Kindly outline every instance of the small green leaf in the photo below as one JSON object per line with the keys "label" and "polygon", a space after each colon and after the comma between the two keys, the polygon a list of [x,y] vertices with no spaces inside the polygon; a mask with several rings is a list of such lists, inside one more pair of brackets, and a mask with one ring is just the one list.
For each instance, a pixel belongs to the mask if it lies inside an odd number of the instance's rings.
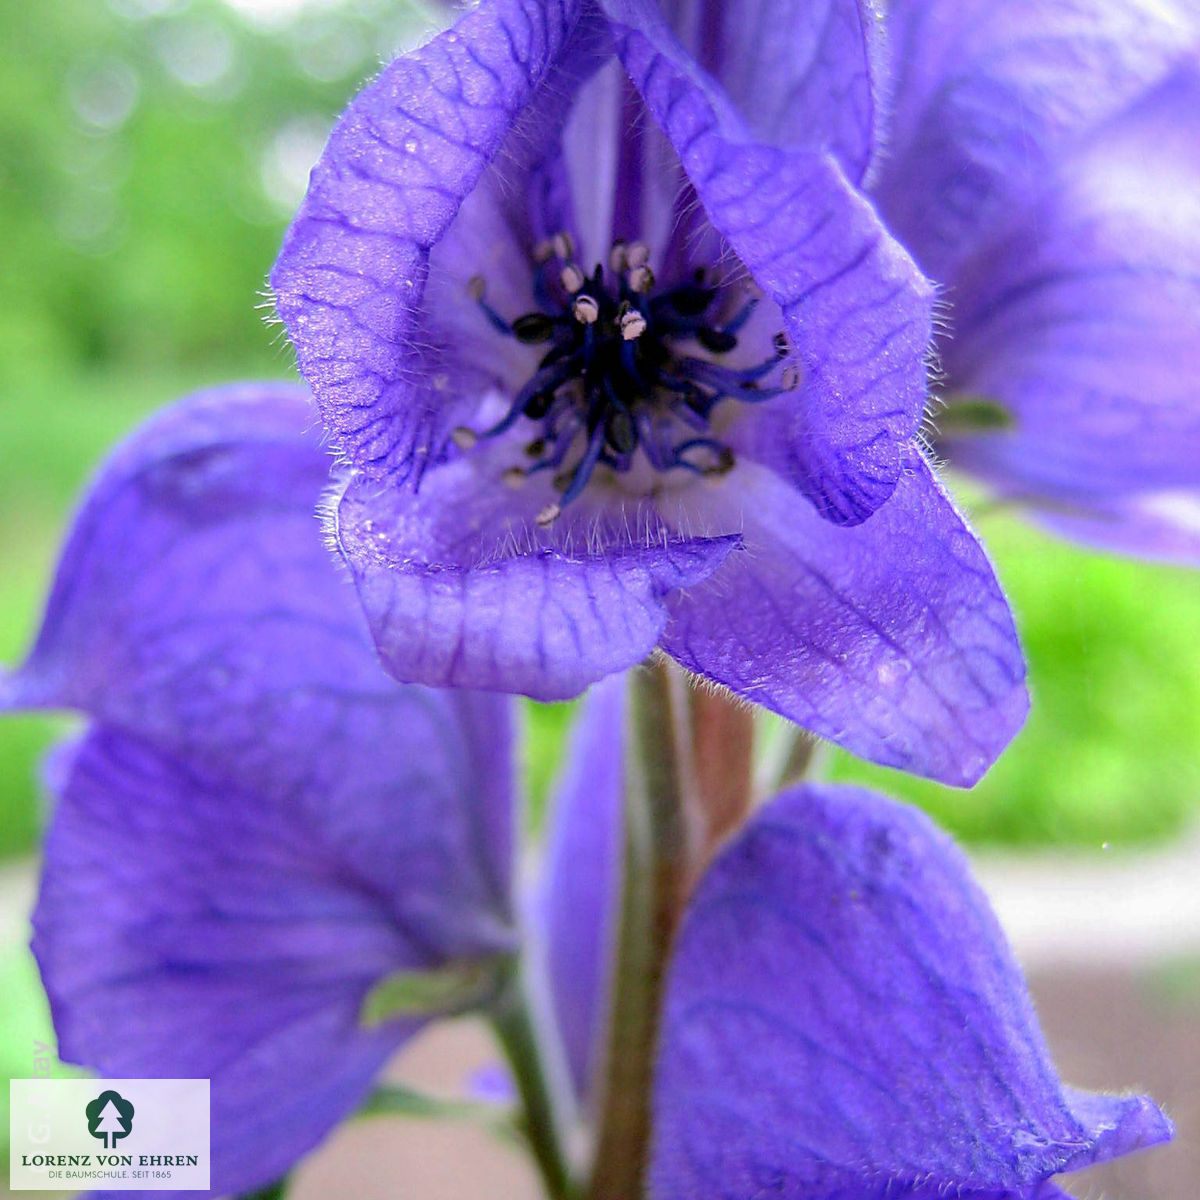
{"label": "small green leaf", "polygon": [[249,1193],[242,1193],[237,1200],[284,1200],[287,1194],[289,1182],[286,1176],[272,1184]]}
{"label": "small green leaf", "polygon": [[398,971],[380,980],[367,994],[360,1010],[359,1021],[364,1028],[373,1028],[397,1018],[459,1013],[485,1006],[497,993],[510,968],[510,961],[506,956],[457,962],[430,971]]}
{"label": "small green leaf", "polygon": [[947,407],[934,415],[933,419],[938,435],[949,436],[1005,431],[1016,427],[1015,415],[1002,405],[984,397],[955,395],[948,398]]}
{"label": "small green leaf", "polygon": [[388,1084],[377,1086],[358,1112],[359,1117],[391,1115],[422,1119],[466,1119],[479,1121],[489,1126],[500,1124],[508,1125],[508,1110],[494,1105],[438,1097],[401,1085]]}

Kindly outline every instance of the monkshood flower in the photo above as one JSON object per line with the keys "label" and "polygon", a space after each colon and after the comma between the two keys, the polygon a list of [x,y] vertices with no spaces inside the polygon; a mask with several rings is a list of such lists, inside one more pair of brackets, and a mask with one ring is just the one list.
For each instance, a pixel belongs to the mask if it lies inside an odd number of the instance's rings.
{"label": "monkshood flower", "polygon": [[[693,892],[674,947],[661,1019],[648,1185],[653,1200],[776,1196],[792,1200],[1048,1200],[1065,1197],[1049,1178],[1167,1140],[1170,1122],[1146,1097],[1084,1093],[1063,1085],[1053,1068],[1021,975],[989,906],[953,843],[916,810],[862,789],[812,784],[786,791],[759,809],[712,863]],[[610,985],[603,946],[612,932],[620,872],[611,848],[619,839],[622,702],[618,686],[589,693],[556,812],[537,906],[562,1029],[582,1099],[594,1101]]]}
{"label": "monkshood flower", "polygon": [[889,151],[872,193],[889,226],[945,291],[952,334],[940,346],[947,410],[936,415],[939,453],[984,479],[999,496],[1026,506],[1061,533],[1121,550],[1200,562],[1200,173],[1200,40],[1194,7],[1126,0],[1024,0],[998,5],[981,0],[896,0],[888,10],[895,73]]}
{"label": "monkshood flower", "polygon": [[92,719],[82,741],[54,764],[57,804],[48,834],[33,940],[63,1057],[111,1076],[211,1077],[214,1195],[240,1191],[272,1182],[360,1103],[388,1055],[424,1023],[399,1003],[414,982],[444,983],[446,1008],[487,998],[495,966],[514,946],[510,890],[512,831],[511,717],[507,698],[399,685],[381,670],[351,586],[323,546],[313,512],[328,478],[328,460],[311,427],[310,401],[298,387],[247,385],[194,396],[150,423],[110,458],[83,503],[60,563],[40,635],[25,667],[1,683],[4,707],[73,707]]}
{"label": "monkshood flower", "polygon": [[387,667],[402,681],[518,691],[543,700],[568,696],[662,648],[685,666],[870,758],[963,785],[979,778],[1026,713],[1022,661],[1007,608],[982,550],[946,497],[914,441],[925,411],[934,290],[864,196],[884,135],[880,90],[887,74],[881,18],[866,4],[657,4],[642,0],[485,0],[438,37],[392,64],[352,104],[332,134],[271,277],[279,308],[331,441],[352,467],[330,519]]}

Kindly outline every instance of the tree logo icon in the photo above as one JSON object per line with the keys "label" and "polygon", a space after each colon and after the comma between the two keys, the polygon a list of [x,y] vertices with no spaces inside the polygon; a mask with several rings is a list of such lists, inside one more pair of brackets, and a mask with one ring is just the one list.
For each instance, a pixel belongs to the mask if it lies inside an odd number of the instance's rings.
{"label": "tree logo icon", "polygon": [[114,1090],[106,1090],[84,1107],[89,1131],[92,1136],[103,1140],[106,1149],[113,1149],[117,1140],[128,1136],[133,1126],[134,1105]]}

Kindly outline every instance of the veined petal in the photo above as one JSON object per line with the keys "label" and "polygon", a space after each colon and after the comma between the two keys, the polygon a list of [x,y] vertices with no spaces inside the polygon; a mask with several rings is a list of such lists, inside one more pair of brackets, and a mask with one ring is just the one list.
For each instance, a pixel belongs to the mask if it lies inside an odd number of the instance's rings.
{"label": "veined petal", "polygon": [[1059,154],[1076,139],[1119,112],[1187,56],[1197,32],[1195,14],[1169,0],[1015,0],[999,5],[986,0],[895,0],[888,7],[889,36],[898,74],[893,94],[894,126],[889,152],[875,194],[887,220],[931,277],[953,286],[960,263],[1036,188]]}
{"label": "veined petal", "polygon": [[900,478],[906,445],[920,420],[926,398],[926,356],[931,330],[932,292],[904,249],[888,235],[869,204],[852,188],[832,154],[752,142],[727,99],[688,57],[649,0],[608,0],[605,6],[618,30],[618,54],[658,124],[671,142],[711,222],[756,281],[781,308],[793,358],[803,375],[798,401],[784,408],[773,466],[814,502],[820,514],[839,524],[859,524],[888,499]]}
{"label": "veined petal", "polygon": [[530,255],[535,241],[572,225],[559,141],[567,95],[602,61],[605,30],[583,0],[486,0],[447,31],[392,64],[354,101],[333,132],[271,276],[280,311],[333,442],[362,472],[415,485],[426,467],[440,458],[448,433],[489,387],[513,381],[487,324],[464,291],[467,279],[480,274],[514,315],[532,307]]}
{"label": "veined petal", "polygon": [[736,534],[709,538],[680,536],[656,521],[590,519],[586,493],[571,515],[542,530],[535,514],[558,496],[543,475],[515,492],[500,481],[505,447],[490,453],[483,449],[430,473],[418,494],[386,489],[358,476],[350,481],[338,505],[334,537],[349,566],[384,664],[398,680],[440,686],[506,690],[549,701],[577,695],[593,682],[641,661],[657,644],[667,620],[666,597],[709,576],[741,541]]}
{"label": "veined petal", "polygon": [[1195,383],[1200,374],[1200,73],[1190,69],[1173,78],[1063,161],[1033,204],[960,271],[955,337],[946,350],[948,390],[997,402],[1012,414],[1013,427],[981,435],[947,438],[944,446],[954,462],[983,474],[1005,492],[1031,496],[1070,509],[1121,507],[1139,494],[1200,488],[1200,410]]}
{"label": "veined petal", "polygon": [[317,807],[303,820],[285,804],[242,792],[235,783],[186,767],[140,739],[111,731],[92,732],[74,757],[47,836],[42,883],[33,919],[33,949],[41,968],[63,1057],[116,1077],[211,1078],[213,1194],[241,1193],[282,1175],[360,1102],[386,1057],[420,1026],[412,1019],[369,1031],[359,1027],[358,1009],[370,985],[389,970],[427,965],[430,952],[396,923],[387,897],[345,860],[335,826]]}
{"label": "veined petal", "polygon": [[664,0],[663,12],[685,49],[724,89],[755,138],[767,143],[831,151],[852,183],[861,183],[878,155],[885,135],[881,111],[886,101],[886,76],[889,65],[885,45],[883,13],[871,0]]}
{"label": "veined petal", "polygon": [[402,873],[405,890],[393,899],[397,917],[420,922],[427,941],[449,955],[489,952],[511,939],[511,712],[506,698],[398,687],[381,669],[353,590],[324,545],[315,507],[328,479],[328,459],[311,427],[312,409],[301,388],[247,385],[193,396],[155,419],[114,454],[87,495],[62,555],[41,633],[28,661],[9,682],[4,705],[82,708],[103,724],[143,736],[173,758],[220,775],[250,795],[291,804],[297,820],[317,819],[340,828],[341,850],[389,896]]}
{"label": "veined petal", "polygon": [[550,990],[577,1096],[588,1101],[596,1054],[603,1043],[615,916],[619,890],[625,762],[625,676],[607,678],[588,692],[572,733],[564,771],[554,796],[544,862],[531,911],[544,952]]}
{"label": "veined petal", "polygon": [[1144,1097],[1087,1095],[1063,1086],[1054,1071],[1018,968],[962,854],[921,814],[877,795],[848,787],[810,786],[785,793],[756,815],[704,876],[685,916],[669,972],[655,1088],[650,1180],[654,1200],[738,1200],[767,1193],[785,1200],[926,1200],[951,1195],[967,1200],[1042,1200],[1059,1194],[1048,1177],[1166,1140],[1172,1133],[1168,1120]]}
{"label": "veined petal", "polygon": [[985,554],[920,457],[915,454],[891,501],[864,525],[845,530],[822,521],[798,503],[794,493],[768,473],[745,465],[746,478],[737,492],[745,547],[705,584],[671,598],[663,648],[688,667],[869,759],[959,785],[970,785],[980,777],[1020,727],[1027,709],[1023,661],[1011,615]]}

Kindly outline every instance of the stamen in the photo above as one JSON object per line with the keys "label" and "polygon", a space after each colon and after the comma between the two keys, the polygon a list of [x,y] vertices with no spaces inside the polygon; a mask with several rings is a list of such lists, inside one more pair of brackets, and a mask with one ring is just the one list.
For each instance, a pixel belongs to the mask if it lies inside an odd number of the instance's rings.
{"label": "stamen", "polygon": [[482,275],[474,275],[467,281],[466,289],[469,297],[476,302],[494,328],[506,336],[513,334],[513,329],[505,320],[485,299],[486,291],[486,281]]}
{"label": "stamen", "polygon": [[756,309],[759,303],[759,297],[751,296],[737,313],[724,325],[724,332],[736,335],[745,324]]}
{"label": "stamen", "polygon": [[735,467],[735,453],[713,434],[710,423],[714,408],[725,399],[758,404],[800,386],[801,364],[786,360],[792,351],[785,332],[773,336],[770,356],[749,366],[730,367],[722,358],[735,348],[760,299],[752,288],[726,289],[719,274],[697,270],[672,287],[658,290],[646,243],[614,241],[606,260],[587,272],[575,259],[576,247],[569,233],[561,232],[533,247],[536,308],[507,321],[487,303],[483,275],[469,279],[466,290],[495,329],[524,344],[542,346],[536,371],[512,398],[508,412],[488,430],[476,431],[462,425],[451,431],[451,442],[466,452],[482,440],[503,435],[523,419],[540,423],[540,433],[524,444],[522,460],[501,473],[504,485],[516,488],[540,474],[561,494],[537,514],[537,525],[548,528],[585,489],[598,466],[617,473],[629,472],[641,455],[654,471],[679,470],[707,478],[720,478]]}
{"label": "stamen", "polygon": [[610,415],[607,424],[607,439],[610,446],[623,456],[629,455],[636,448],[637,440],[637,434],[634,422],[628,411],[619,409]]}
{"label": "stamen", "polygon": [[620,317],[618,323],[622,338],[626,341],[632,341],[640,338],[647,328],[647,320],[638,310],[630,308]]}
{"label": "stamen", "polygon": [[727,353],[737,346],[737,338],[727,330],[702,327],[697,333],[697,340],[700,344],[714,353],[721,354]]}
{"label": "stamen", "polygon": [[773,357],[752,367],[741,369],[727,367],[701,359],[689,358],[681,361],[679,366],[685,372],[686,376],[725,392],[733,392],[754,387],[757,382],[777,367],[779,361]]}
{"label": "stamen", "polygon": [[541,312],[531,312],[517,318],[512,324],[512,330],[518,340],[525,344],[539,344],[550,340],[554,334],[555,322],[553,318]]}
{"label": "stamen", "polygon": [[[728,473],[736,463],[733,453],[727,446],[710,438],[692,438],[672,448],[678,465],[693,469],[706,476],[720,476]],[[708,450],[713,454],[715,462],[698,468],[695,464],[686,462],[682,456],[689,451],[698,448]]]}
{"label": "stamen", "polygon": [[572,314],[579,323],[587,325],[593,324],[598,320],[600,313],[600,306],[594,297],[586,294],[579,294],[572,303]]}
{"label": "stamen", "polygon": [[711,477],[719,477],[729,473],[736,464],[736,459],[732,450],[726,446],[722,446],[718,452],[717,462],[705,470],[705,474]]}
{"label": "stamen", "polygon": [[647,245],[640,241],[636,241],[627,246],[626,257],[627,265],[631,270],[645,267],[649,260],[650,255]]}
{"label": "stamen", "polygon": [[583,457],[575,468],[568,486],[561,497],[559,504],[562,508],[579,496],[591,475],[602,451],[605,439],[605,429],[601,426],[592,432]]}
{"label": "stamen", "polygon": [[630,270],[628,277],[630,289],[637,293],[646,294],[652,290],[655,282],[655,277],[648,266],[642,265]]}

